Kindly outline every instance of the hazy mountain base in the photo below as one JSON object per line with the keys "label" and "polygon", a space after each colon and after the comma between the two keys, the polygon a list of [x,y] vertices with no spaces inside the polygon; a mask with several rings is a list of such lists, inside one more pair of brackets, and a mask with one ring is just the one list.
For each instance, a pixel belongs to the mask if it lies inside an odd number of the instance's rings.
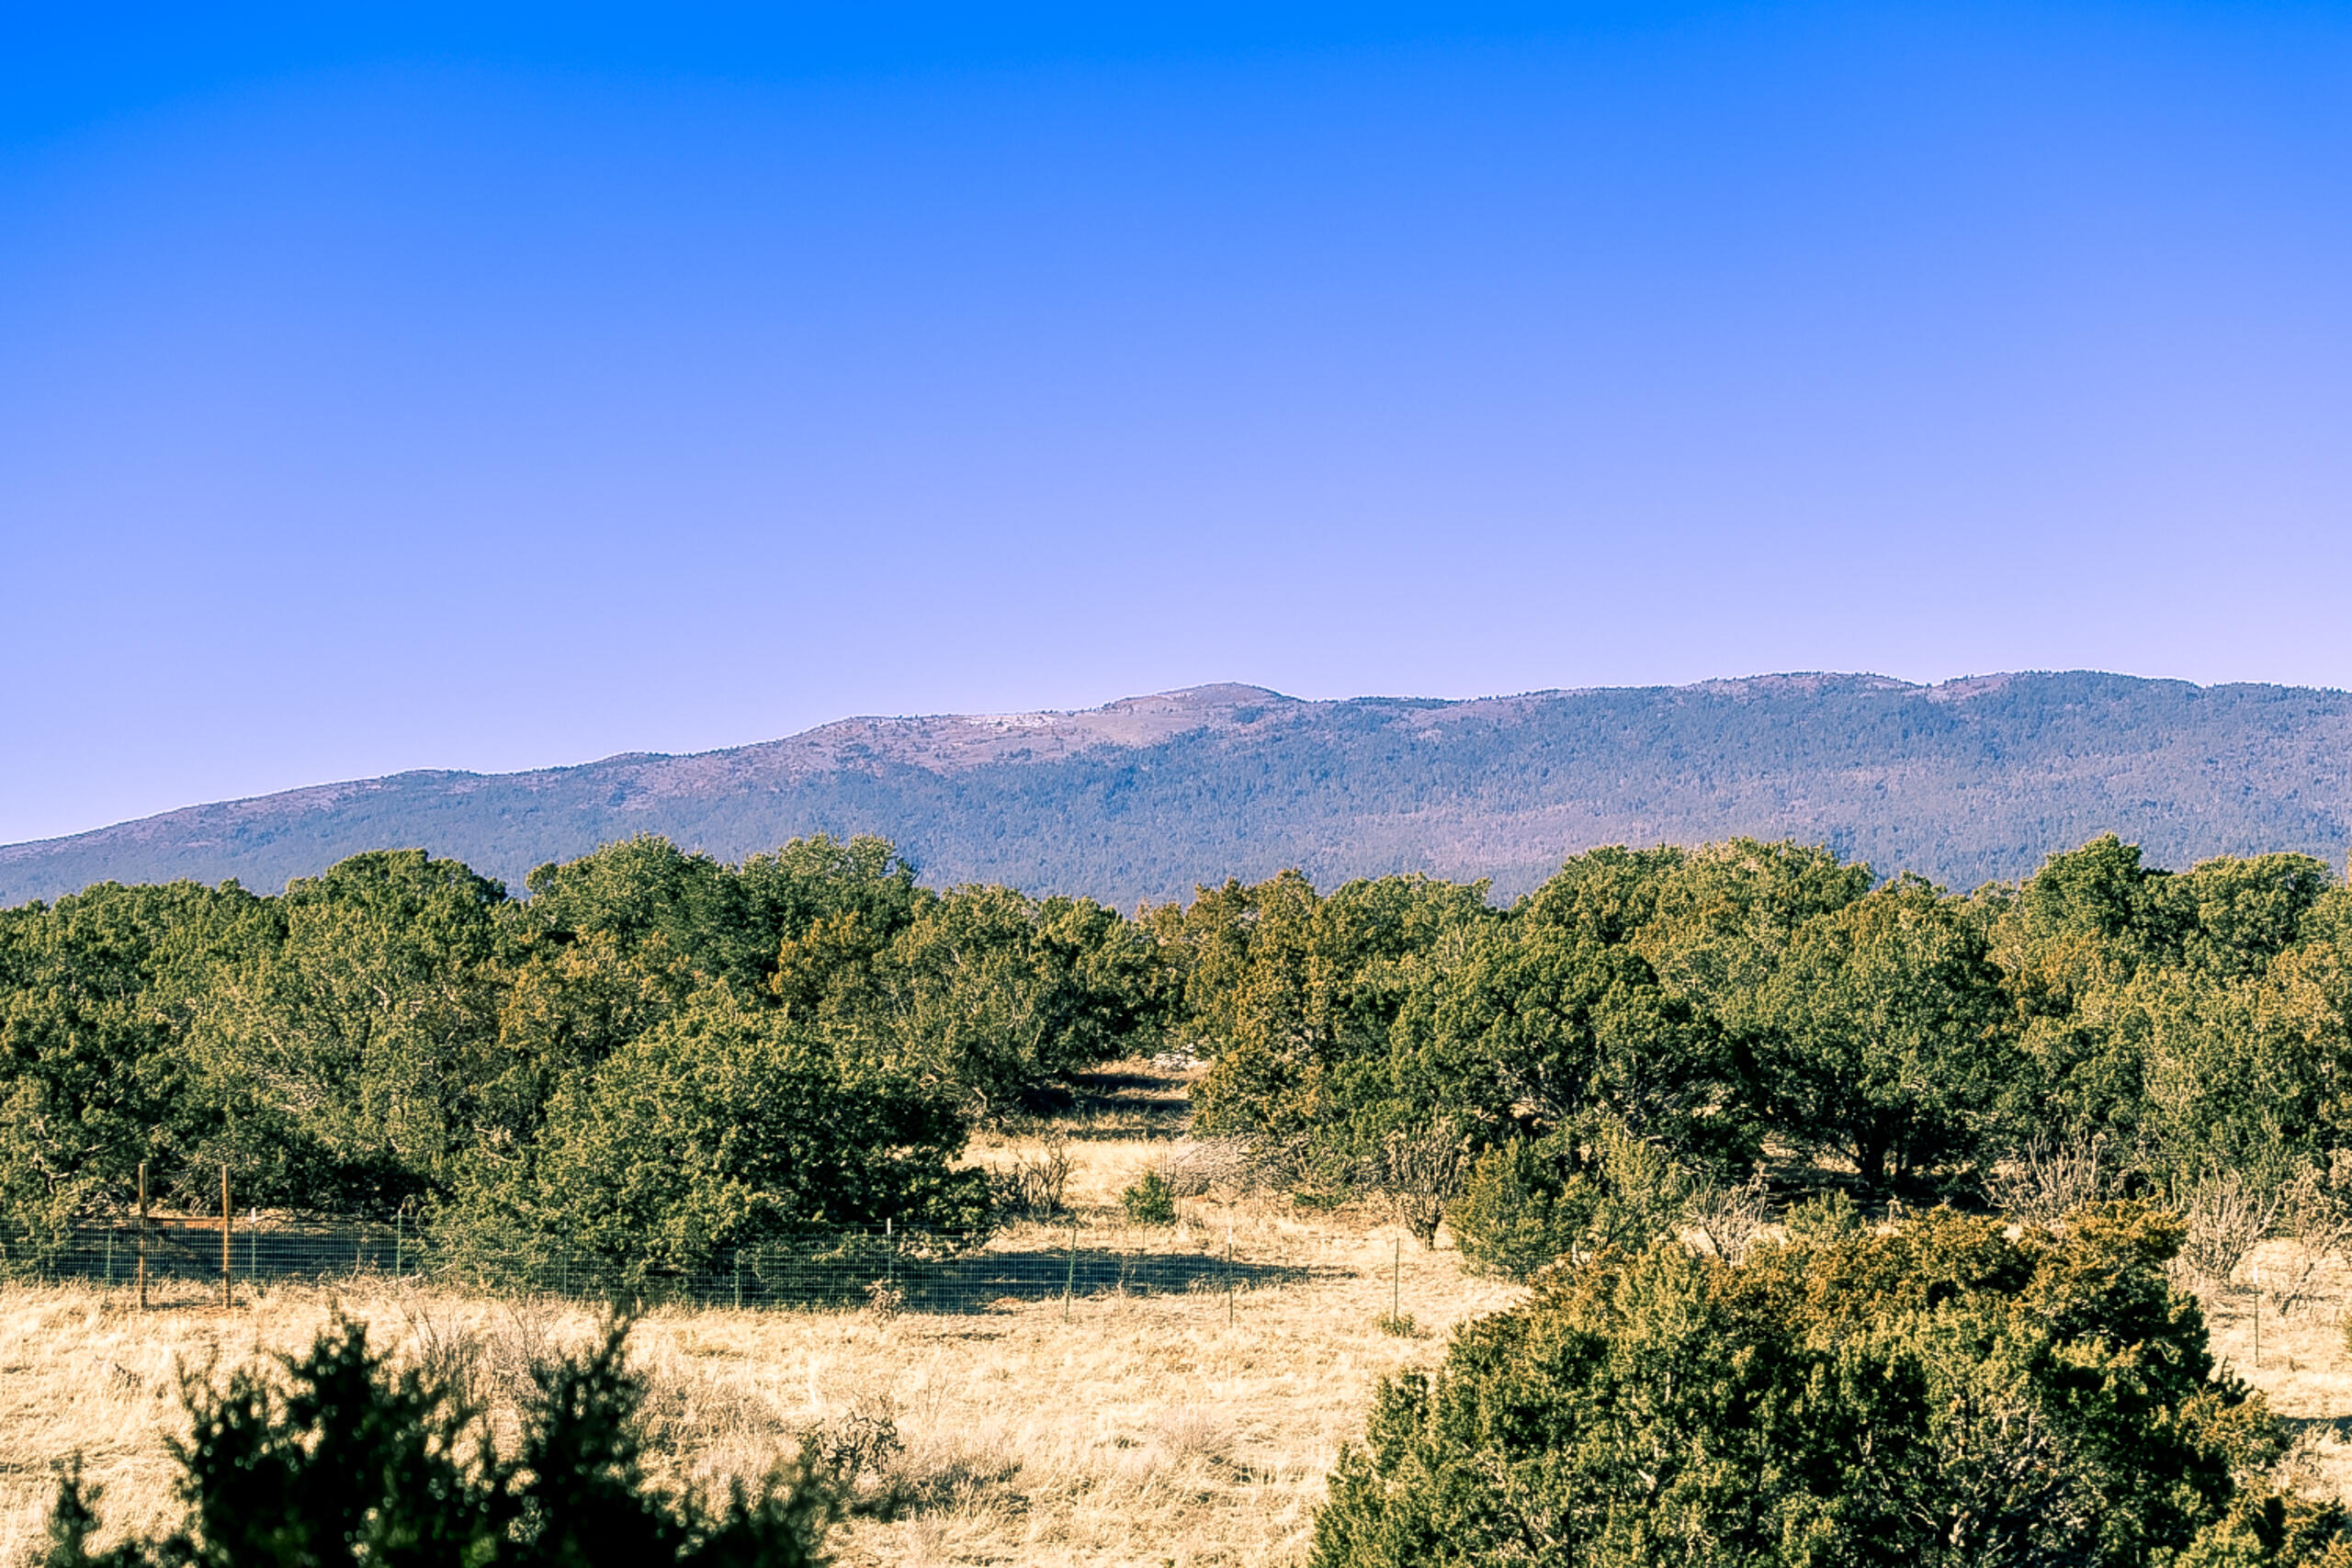
{"label": "hazy mountain base", "polygon": [[1186,896],[1196,883],[1299,866],[1319,884],[1414,869],[1457,880],[1489,875],[1503,897],[1537,886],[1567,853],[1599,844],[1792,837],[1958,887],[2027,874],[2048,853],[2111,830],[2143,846],[2150,863],[2183,866],[2215,854],[2297,850],[2341,864],[2352,833],[2352,695],[2302,688],[2191,684],[2081,672],[1991,677],[1925,688],[1870,676],[1797,676],[1451,702],[1375,698],[1306,703],[1245,686],[1203,688],[1072,715],[844,722],[783,741],[686,758],[637,756],[508,776],[423,772],[179,811],[69,838],[0,848],[0,903],[51,897],[102,880],[237,879],[266,890],[366,848],[421,845],[518,886],[529,867],[641,831],[732,860],[808,832],[889,836],[935,886],[982,880],[1130,903]]}

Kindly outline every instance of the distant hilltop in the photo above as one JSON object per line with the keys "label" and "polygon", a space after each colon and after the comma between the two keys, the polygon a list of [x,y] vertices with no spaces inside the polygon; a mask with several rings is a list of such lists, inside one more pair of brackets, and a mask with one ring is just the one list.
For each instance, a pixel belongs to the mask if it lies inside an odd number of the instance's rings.
{"label": "distant hilltop", "polygon": [[2110,830],[2143,845],[2151,863],[2181,867],[2213,854],[2298,850],[2341,865],[2352,832],[2352,696],[2335,690],[2192,683],[2083,672],[2001,674],[1923,686],[1870,674],[1782,674],[1665,687],[1554,691],[1462,701],[1374,697],[1308,702],[1250,685],[1223,684],[1132,697],[1083,712],[849,718],[782,739],[687,756],[637,754],[508,775],[420,771],[178,810],[64,838],[0,847],[0,904],[51,897],[102,880],[228,879],[267,891],[367,848],[421,846],[519,886],[528,868],[637,833],[656,833],[729,861],[812,832],[888,836],[937,885],[982,880],[1132,903],[1187,897],[1196,884],[1301,867],[1320,885],[1397,871],[1494,880],[1498,895],[1530,888],[1573,852],[1604,843],[1696,842],[1740,834],[1824,842],[1885,873],[1913,869],[1955,888],[2028,874],[2044,854]]}

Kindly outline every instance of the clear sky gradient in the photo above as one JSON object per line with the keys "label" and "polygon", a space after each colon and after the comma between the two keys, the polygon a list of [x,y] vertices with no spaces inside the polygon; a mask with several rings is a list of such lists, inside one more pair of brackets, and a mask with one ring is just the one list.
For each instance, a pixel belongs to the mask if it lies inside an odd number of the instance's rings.
{"label": "clear sky gradient", "polygon": [[2352,6],[2142,4],[1025,9],[581,9],[17,7],[0,31],[0,841],[63,833],[186,803],[421,766],[494,770],[763,739],[848,714],[1084,706],[1136,691],[1240,679],[1306,695],[1476,694],[1826,667],[1928,680],[2000,669],[2090,666],[2202,681],[2352,682]]}

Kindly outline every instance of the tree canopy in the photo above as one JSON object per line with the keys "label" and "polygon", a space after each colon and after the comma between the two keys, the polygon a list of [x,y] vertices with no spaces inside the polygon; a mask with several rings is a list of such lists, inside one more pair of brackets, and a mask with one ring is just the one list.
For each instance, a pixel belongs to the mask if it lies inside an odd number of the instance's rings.
{"label": "tree canopy", "polygon": [[1578,1235],[1639,1197],[1609,1173],[1625,1139],[1675,1182],[1738,1182],[1766,1151],[1812,1158],[1864,1199],[1973,1200],[1993,1163],[2040,1140],[2094,1141],[2128,1190],[2176,1196],[2225,1168],[2282,1180],[2352,1147],[2352,894],[2307,856],[2269,853],[2164,872],[2111,835],[2051,858],[2029,879],[1959,893],[1785,841],[1589,851],[1507,908],[1482,884],[1387,875],[1322,891],[1295,871],[1133,912],[989,884],[933,888],[886,841],[807,838],[731,865],[649,837],[531,872],[525,897],[423,850],[369,851],[267,897],[228,886],[101,886],[0,914],[0,1222],[36,1231],[122,1204],[142,1160],[162,1194],[208,1192],[221,1164],[245,1202],[345,1213],[414,1213],[630,1245],[676,1262],[788,1224],[967,1221],[980,1198],[952,1174],[970,1131],[1042,1105],[1069,1077],[1117,1056],[1179,1048],[1206,1060],[1195,1125],[1290,1150],[1299,1179],[1340,1190],[1419,1183],[1428,1227],[1482,1169],[1478,1213],[1510,1219],[1513,1258],[1558,1214]]}

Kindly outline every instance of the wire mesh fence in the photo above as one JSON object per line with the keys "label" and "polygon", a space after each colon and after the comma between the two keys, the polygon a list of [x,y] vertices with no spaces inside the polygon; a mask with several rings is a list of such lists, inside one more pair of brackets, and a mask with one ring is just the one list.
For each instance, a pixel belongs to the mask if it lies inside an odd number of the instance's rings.
{"label": "wire mesh fence", "polygon": [[406,1280],[493,1293],[539,1294],[636,1304],[866,1307],[937,1314],[970,1313],[1005,1304],[1112,1294],[1236,1293],[1309,1279],[1323,1269],[1237,1252],[1229,1241],[1165,1230],[1029,1224],[993,1233],[840,1227],[804,1230],[710,1253],[692,1268],[569,1248],[492,1250],[476,1238],[444,1238],[405,1221],[297,1225],[162,1218],[83,1225],[42,1233],[0,1231],[0,1278],[185,1295],[192,1290],[218,1294],[283,1282],[356,1286]]}

